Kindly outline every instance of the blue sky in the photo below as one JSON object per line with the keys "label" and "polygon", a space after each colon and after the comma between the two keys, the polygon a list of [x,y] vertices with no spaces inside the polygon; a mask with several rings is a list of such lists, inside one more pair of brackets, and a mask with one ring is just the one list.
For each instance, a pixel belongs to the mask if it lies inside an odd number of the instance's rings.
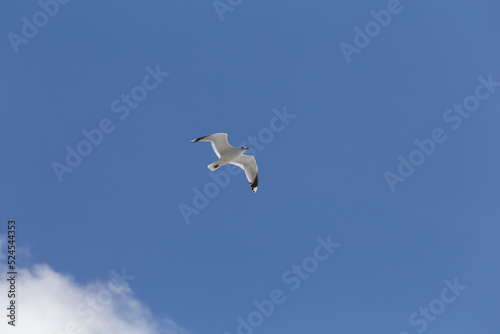
{"label": "blue sky", "polygon": [[[496,333],[499,307],[498,228],[500,118],[499,2],[490,0],[480,2],[431,1],[270,1],[219,1],[219,14],[212,1],[121,1],[119,6],[96,1],[56,3],[42,0],[53,16],[38,14],[43,8],[35,1],[4,4],[1,15],[1,140],[1,251],[5,257],[7,220],[15,217],[18,225],[19,304],[18,329],[28,333],[31,325],[42,333],[62,333],[72,320],[86,333],[100,333],[115,321],[132,333],[391,333]],[[214,180],[205,166],[217,160],[208,143],[190,144],[191,139],[217,132],[226,132],[233,146],[256,136],[261,148],[254,147],[259,168],[259,190],[253,194],[243,174],[236,175],[201,209],[194,206],[192,198]],[[86,137],[82,132],[100,128],[104,122],[107,133],[95,136],[92,152],[59,178],[52,164],[66,165],[67,146],[75,150]],[[248,317],[257,313],[254,301],[271,300],[272,291],[281,296],[270,315],[253,328]],[[98,305],[95,319],[77,313],[78,305],[103,291],[112,296],[109,303]],[[133,278],[118,292],[109,287],[122,268]],[[183,204],[199,211],[185,219],[179,209]],[[24,26],[35,18],[41,24],[36,34]],[[415,140],[426,142],[429,154],[419,153]],[[340,46],[348,44],[358,50],[347,57]],[[441,142],[431,141],[433,130],[441,128]],[[2,267],[0,286],[4,292],[6,270]],[[399,178],[391,187],[386,171]],[[329,237],[336,250],[321,246]],[[3,318],[1,328],[14,332]],[[307,276],[294,265],[309,268]],[[372,10],[386,26],[376,23]],[[2,306],[9,301],[1,291]],[[364,38],[367,45],[355,45]]]}

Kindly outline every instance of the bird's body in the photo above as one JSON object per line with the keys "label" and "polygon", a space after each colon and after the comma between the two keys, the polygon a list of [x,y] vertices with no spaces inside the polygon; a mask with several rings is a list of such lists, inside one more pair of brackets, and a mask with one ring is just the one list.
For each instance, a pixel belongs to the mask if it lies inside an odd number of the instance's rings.
{"label": "bird's body", "polygon": [[228,164],[235,160],[243,154],[246,150],[246,149],[240,147],[236,147],[227,152],[218,158],[220,159],[219,160],[207,166],[209,169],[213,171],[221,166]]}
{"label": "bird's body", "polygon": [[217,133],[214,134],[198,138],[191,141],[192,143],[197,142],[210,142],[214,151],[219,158],[219,160],[207,166],[212,171],[228,163],[233,164],[243,169],[250,184],[253,192],[257,192],[258,182],[258,169],[254,156],[244,155],[243,154],[248,148],[244,147],[233,147],[227,142],[227,133]]}

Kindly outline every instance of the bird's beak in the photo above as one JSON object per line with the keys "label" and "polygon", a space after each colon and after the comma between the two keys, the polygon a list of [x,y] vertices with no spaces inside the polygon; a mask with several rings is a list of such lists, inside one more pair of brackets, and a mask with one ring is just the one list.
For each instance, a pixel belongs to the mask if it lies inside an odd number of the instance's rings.
{"label": "bird's beak", "polygon": [[245,150],[249,150],[251,148],[245,148]]}

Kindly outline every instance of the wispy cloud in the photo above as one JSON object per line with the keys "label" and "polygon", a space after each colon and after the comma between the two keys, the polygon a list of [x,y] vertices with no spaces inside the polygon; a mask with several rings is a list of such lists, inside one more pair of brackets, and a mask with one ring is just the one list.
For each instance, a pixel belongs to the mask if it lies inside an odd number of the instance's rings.
{"label": "wispy cloud", "polygon": [[[84,334],[111,333],[134,334],[183,334],[188,333],[169,318],[160,318],[155,316],[146,304],[136,299],[130,286],[127,281],[134,278],[127,273],[111,270],[111,277],[109,281],[98,281],[86,284],[80,284],[70,275],[59,273],[46,264],[38,264],[28,268],[19,268],[16,280],[16,327],[8,325],[6,315],[8,282],[5,276],[7,269],[3,262],[0,266],[0,303],[2,311],[0,329],[1,333],[29,334],[33,333],[46,334]],[[0,259],[4,259],[6,246],[5,239],[0,238]]]}

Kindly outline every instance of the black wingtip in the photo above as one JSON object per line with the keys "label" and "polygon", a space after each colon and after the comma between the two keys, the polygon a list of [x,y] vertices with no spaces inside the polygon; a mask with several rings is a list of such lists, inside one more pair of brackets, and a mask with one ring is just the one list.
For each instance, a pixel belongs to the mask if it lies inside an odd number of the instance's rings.
{"label": "black wingtip", "polygon": [[258,183],[258,173],[255,178],[251,184],[250,183],[253,192],[255,193],[257,191]]}
{"label": "black wingtip", "polygon": [[203,139],[208,136],[207,134],[207,136],[203,136],[196,139],[191,140],[191,143],[197,142]]}

